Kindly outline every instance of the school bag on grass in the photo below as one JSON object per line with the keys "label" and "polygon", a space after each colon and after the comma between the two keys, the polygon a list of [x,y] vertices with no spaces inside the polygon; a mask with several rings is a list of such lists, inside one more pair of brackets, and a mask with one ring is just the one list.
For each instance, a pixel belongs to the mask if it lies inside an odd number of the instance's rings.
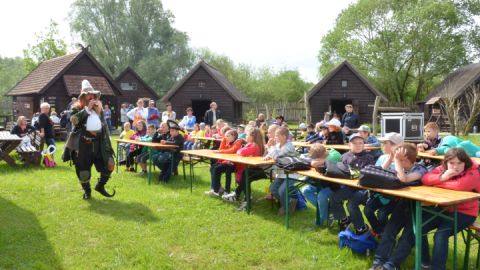
{"label": "school bag on grass", "polygon": [[347,229],[339,233],[338,235],[340,242],[340,248],[349,247],[353,252],[364,255],[368,255],[376,249],[378,244],[369,231],[360,235],[355,234],[349,227]]}

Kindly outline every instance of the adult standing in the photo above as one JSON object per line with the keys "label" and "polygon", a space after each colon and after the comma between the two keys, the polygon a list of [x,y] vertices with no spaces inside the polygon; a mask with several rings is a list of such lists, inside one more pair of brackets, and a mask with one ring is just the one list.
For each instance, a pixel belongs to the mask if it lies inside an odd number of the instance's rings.
{"label": "adult standing", "polygon": [[258,127],[259,129],[262,124],[263,123],[265,122],[265,115],[263,113],[259,113],[256,120],[255,121],[257,129]]}
{"label": "adult standing", "polygon": [[77,176],[84,191],[83,199],[90,199],[91,195],[90,179],[91,177],[91,167],[94,165],[100,176],[94,189],[106,197],[113,197],[116,193],[110,194],[105,190],[105,186],[109,179],[114,167],[114,162],[113,158],[114,152],[111,144],[108,127],[104,117],[99,91],[94,90],[88,80],[82,80],[82,89],[79,97],[79,101],[72,110],[71,122],[75,126],[74,131],[80,133],[78,152],[73,155],[73,159]]}
{"label": "adult standing", "polygon": [[189,106],[186,110],[187,115],[185,115],[179,124],[179,126],[191,130],[193,129],[196,122],[196,118],[193,114],[193,109],[190,107]]}
{"label": "adult standing", "polygon": [[169,120],[174,121],[176,120],[176,113],[172,110],[172,106],[169,102],[166,106],[167,111],[162,112],[162,122],[165,123]]}
{"label": "adult standing", "polygon": [[204,119],[205,124],[208,125],[212,126],[216,123],[217,119],[221,119],[222,117],[220,110],[218,110],[218,105],[215,103],[217,102],[211,102],[210,107],[210,109],[205,112]]}
{"label": "adult standing", "polygon": [[359,127],[359,122],[358,115],[353,112],[353,107],[351,104],[347,104],[345,107],[346,112],[343,115],[341,121],[341,125],[344,129],[344,133],[348,134],[350,133],[350,129],[354,129]]}
{"label": "adult standing", "polygon": [[52,120],[51,120],[49,116],[50,108],[50,104],[49,104],[45,102],[40,105],[41,112],[38,119],[39,125],[39,135],[43,138],[45,139],[45,144],[46,142],[47,146],[54,145],[55,147],[54,130],[53,126],[54,124]]}
{"label": "adult standing", "polygon": [[132,120],[133,122],[132,127],[136,127],[136,125],[138,121],[142,121],[146,122],[148,115],[148,111],[145,107],[144,109],[144,103],[143,99],[138,99],[137,102],[137,106],[138,107],[134,108],[127,113],[128,118]]}
{"label": "adult standing", "polygon": [[122,128],[123,131],[123,127],[126,122],[129,122],[129,119],[127,115],[128,110],[126,102],[125,104],[124,102],[121,106],[120,116],[120,120]]}
{"label": "adult standing", "polygon": [[155,129],[158,129],[160,124],[160,113],[158,109],[157,109],[155,105],[155,101],[153,99],[149,101],[148,113],[147,120],[147,126],[153,124],[155,127]]}
{"label": "adult standing", "polygon": [[109,130],[112,130],[112,126],[111,121],[112,113],[110,109],[108,104],[107,103],[104,107],[103,113]]}

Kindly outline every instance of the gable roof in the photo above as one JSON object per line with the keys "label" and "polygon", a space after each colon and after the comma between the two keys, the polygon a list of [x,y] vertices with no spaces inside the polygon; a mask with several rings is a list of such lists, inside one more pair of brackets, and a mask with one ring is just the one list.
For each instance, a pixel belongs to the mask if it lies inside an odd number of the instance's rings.
{"label": "gable roof", "polygon": [[[115,80],[119,86],[122,78],[128,73],[132,74],[136,79],[142,83],[145,87],[155,98],[155,100],[158,100],[160,98],[158,94],[139,76],[129,65],[124,71],[120,73]],[[119,89],[121,90],[121,86]]]}
{"label": "gable roof", "polygon": [[309,91],[308,95],[308,99],[310,99],[331,79],[344,67],[346,67],[352,71],[365,85],[375,96],[380,96],[384,101],[388,101],[388,98],[382,93],[375,88],[355,67],[346,60],[340,64],[336,67],[329,73],[318,83]]}
{"label": "gable roof", "polygon": [[71,75],[64,75],[63,78],[67,91],[70,96],[76,96],[80,94],[81,90],[82,81],[86,79],[89,81],[94,89],[100,91],[102,96],[115,96],[115,95],[110,85],[107,80],[103,77],[99,76],[93,76]]}
{"label": "gable roof", "polygon": [[247,97],[243,93],[236,89],[236,87],[219,71],[215,68],[202,60],[194,66],[189,72],[168,91],[162,99],[163,102],[167,102],[184,83],[194,74],[200,69],[200,67],[204,68],[207,72],[223,89],[227,91],[227,92],[235,101],[248,103],[249,101]]}
{"label": "gable roof", "polygon": [[441,84],[434,89],[424,100],[427,104],[432,104],[439,100],[442,96],[448,96],[454,98],[456,98],[463,94],[466,89],[473,84],[480,78],[480,63],[475,63],[460,68],[456,70],[450,74],[443,80]]}
{"label": "gable roof", "polygon": [[92,62],[100,71],[103,75],[114,87],[111,92],[117,95],[121,95],[120,91],[116,88],[115,82],[112,78],[96,60],[89,52],[87,48],[85,48],[80,51],[70,54],[47,60],[38,65],[34,70],[14,86],[6,95],[15,96],[33,94],[42,94],[53,84],[64,75],[65,72],[80,59],[84,56],[88,57]]}

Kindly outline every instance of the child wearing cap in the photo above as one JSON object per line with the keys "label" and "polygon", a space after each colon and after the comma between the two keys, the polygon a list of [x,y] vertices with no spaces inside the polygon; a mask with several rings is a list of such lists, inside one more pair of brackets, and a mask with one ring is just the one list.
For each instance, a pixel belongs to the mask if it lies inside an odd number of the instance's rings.
{"label": "child wearing cap", "polygon": [[[305,186],[302,190],[302,193],[307,200],[314,206],[318,209],[317,214],[318,225],[323,225],[328,218],[328,210],[329,204],[328,199],[332,191],[328,182],[320,181],[313,181],[308,178],[305,180],[311,184]],[[335,162],[341,161],[341,154],[334,149],[330,149],[326,147],[319,143],[314,143],[310,148],[308,153],[301,156],[304,159],[309,161],[312,167],[320,167],[324,165],[325,160],[329,160]]]}
{"label": "child wearing cap", "polygon": [[306,132],[305,141],[308,142],[312,140],[316,135],[317,133],[315,132],[315,128],[313,124],[309,124],[307,127]]}
{"label": "child wearing cap", "polygon": [[[376,147],[380,147],[381,145],[377,137],[371,135],[371,132],[369,127],[365,125],[361,125],[358,129],[358,133],[364,138],[365,142],[365,146]],[[376,161],[382,154],[382,153],[380,149],[376,149],[374,150],[368,150],[366,151],[371,153],[370,154]]]}
{"label": "child wearing cap", "polygon": [[240,125],[237,127],[238,137],[240,139],[245,139],[247,135],[245,132],[245,125]]}
{"label": "child wearing cap", "polygon": [[[364,223],[361,214],[357,216],[357,211],[350,213],[350,217],[347,216],[343,205],[345,200],[349,200],[358,190],[357,189],[345,186],[341,186],[330,195],[330,203],[332,212],[335,219],[339,221],[340,229],[345,230],[352,220],[358,233],[363,233],[369,229],[364,227]],[[368,165],[372,165],[375,163],[373,157],[368,153],[364,149],[365,142],[362,136],[358,133],[353,133],[350,138],[349,145],[350,150],[342,155],[342,163],[349,168],[352,178],[357,178],[359,174],[360,169]]]}
{"label": "child wearing cap", "polygon": [[[372,228],[372,234],[376,236],[381,235],[390,215],[396,204],[396,198],[369,191],[365,202],[360,202],[365,204],[364,211],[365,216]],[[384,169],[395,170],[394,157],[394,149],[405,141],[400,134],[393,132],[385,134],[386,135],[378,140],[383,142],[384,147],[383,148],[384,154],[378,158],[375,165],[383,168]]]}
{"label": "child wearing cap", "polygon": [[[172,173],[172,166],[175,171],[182,156],[180,152],[184,144],[184,136],[180,132],[180,126],[176,122],[171,120],[167,120],[167,124],[169,128],[170,137],[165,140],[161,140],[160,143],[170,145],[174,145],[178,146],[175,150],[171,151],[165,151],[158,155],[154,162],[161,170],[159,177],[159,181],[169,182],[168,181]],[[171,154],[174,155],[173,159],[174,165],[171,164],[172,160]]]}
{"label": "child wearing cap", "polygon": [[[411,249],[411,242],[414,237],[412,222],[412,212],[410,200],[404,199],[399,199],[384,229],[381,240],[375,254],[372,269],[399,269],[401,263],[409,256]],[[403,143],[397,147],[394,151],[393,157],[395,166],[395,170],[400,181],[411,184],[416,183],[421,184],[421,177],[427,173],[427,169],[423,166],[416,163],[417,149],[415,145],[410,143]],[[403,229],[402,235],[399,240],[395,241],[397,234]]]}
{"label": "child wearing cap", "polygon": [[335,118],[334,118],[325,124],[328,128],[328,134],[327,138],[323,142],[323,144],[328,144],[326,145],[335,144],[344,144],[345,138],[344,140],[344,135],[341,128],[341,124],[339,120]]}
{"label": "child wearing cap", "polygon": [[425,151],[427,153],[433,155],[443,155],[451,148],[463,148],[467,154],[471,157],[476,157],[474,156],[480,157],[480,147],[476,145],[469,140],[463,140],[457,137],[452,135],[448,135],[442,139],[438,147]]}

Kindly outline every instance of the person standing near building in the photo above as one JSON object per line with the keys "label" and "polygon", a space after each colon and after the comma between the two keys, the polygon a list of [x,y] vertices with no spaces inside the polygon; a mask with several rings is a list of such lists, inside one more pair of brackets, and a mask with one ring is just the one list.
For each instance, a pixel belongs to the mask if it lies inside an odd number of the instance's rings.
{"label": "person standing near building", "polygon": [[353,112],[353,107],[351,104],[347,104],[345,107],[346,112],[343,115],[341,121],[341,126],[343,131],[347,136],[352,134],[353,133],[349,130],[351,129],[355,129],[359,127],[359,120],[358,115]]}
{"label": "person standing near building", "polygon": [[222,117],[220,110],[218,110],[218,106],[215,101],[210,104],[210,109],[205,112],[204,119],[205,124],[208,125],[212,126],[213,125],[216,123],[217,119],[221,119]]}
{"label": "person standing near building", "polygon": [[39,128],[38,127],[40,137],[44,138],[47,145],[47,146],[54,145],[55,147],[54,126],[53,128],[54,122],[50,119],[49,115],[50,109],[50,104],[45,102],[40,105],[40,107],[41,113],[38,118]]}
{"label": "person standing near building", "polygon": [[128,110],[127,117],[133,121],[132,127],[136,127],[137,122],[142,121],[146,122],[148,115],[148,111],[145,107],[144,109],[144,102],[141,98],[137,100],[137,107],[129,111]]}
{"label": "person standing near building", "polygon": [[168,120],[175,121],[176,119],[176,113],[172,110],[172,106],[169,102],[166,106],[167,111],[162,112],[162,122],[166,123]]}
{"label": "person standing near building", "polygon": [[155,101],[153,99],[149,101],[148,113],[147,120],[147,126],[150,125],[154,124],[155,129],[158,129],[160,124],[160,113],[156,107],[155,105]]}
{"label": "person standing near building", "polygon": [[110,109],[108,104],[107,103],[104,107],[104,111],[103,112],[109,131],[112,130],[112,126],[111,121],[112,113]]}
{"label": "person standing near building", "polygon": [[120,117],[120,121],[123,129],[125,123],[130,121],[129,120],[129,119],[127,115],[128,110],[126,102],[125,104],[124,102],[121,106],[121,110],[120,112],[121,116]]}

